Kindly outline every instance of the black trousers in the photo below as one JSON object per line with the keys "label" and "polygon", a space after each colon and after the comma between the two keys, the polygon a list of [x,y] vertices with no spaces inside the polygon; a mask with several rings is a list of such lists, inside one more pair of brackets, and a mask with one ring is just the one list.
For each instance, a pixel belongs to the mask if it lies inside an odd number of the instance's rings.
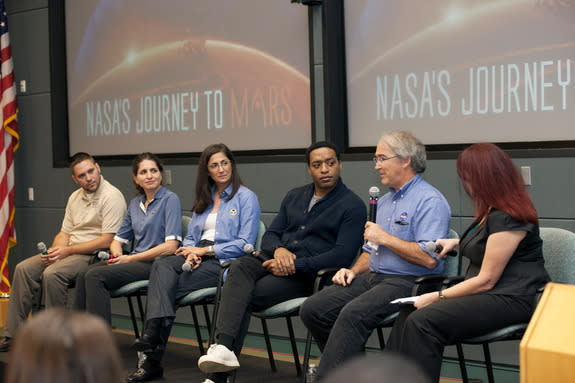
{"label": "black trousers", "polygon": [[146,352],[147,357],[159,362],[163,356],[165,348],[178,307],[176,301],[189,293],[200,289],[217,286],[218,279],[221,268],[218,260],[214,257],[208,257],[203,259],[199,267],[188,272],[184,272],[181,267],[186,257],[171,255],[155,259],[151,269],[148,290],[146,321],[163,318],[169,319],[162,322],[159,337],[164,343],[151,352]]}
{"label": "black trousers", "polygon": [[101,317],[109,323],[111,323],[111,300],[110,291],[118,288],[128,283],[140,280],[148,280],[152,262],[137,262],[108,265],[106,261],[102,261],[89,266],[84,272],[79,274],[76,281],[76,298],[74,304],[74,308],[78,310],[85,310]]}
{"label": "black trousers", "polygon": [[323,353],[318,371],[318,379],[322,378],[332,370],[347,360],[363,352],[366,343],[373,330],[389,315],[399,310],[399,306],[388,304],[394,299],[411,295],[415,277],[409,276],[388,275],[379,273],[369,272],[358,275],[349,286],[332,285],[315,294],[306,300],[300,311],[300,316],[303,322],[313,335]]}
{"label": "black trousers", "polygon": [[401,309],[400,314],[393,327],[388,344],[388,350],[401,352],[419,363],[436,383],[439,379],[444,347],[455,344],[464,339],[481,335],[493,330],[510,325],[529,321],[534,309],[534,296],[516,296],[485,294],[476,294],[468,296],[446,299],[417,310],[410,306],[405,306]]}
{"label": "black trousers", "polygon": [[271,274],[263,267],[258,259],[252,256],[244,256],[232,262],[229,271],[228,277],[223,286],[221,301],[219,306],[215,332],[217,341],[234,351],[236,355],[240,354],[244,339],[248,329],[252,311],[260,310],[290,299],[310,295],[313,290],[314,277],[300,273],[285,277],[278,277]]}

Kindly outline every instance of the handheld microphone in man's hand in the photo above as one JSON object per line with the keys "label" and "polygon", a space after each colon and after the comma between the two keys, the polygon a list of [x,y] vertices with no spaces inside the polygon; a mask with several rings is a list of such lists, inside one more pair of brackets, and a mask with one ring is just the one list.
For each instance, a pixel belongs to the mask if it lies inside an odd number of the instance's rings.
{"label": "handheld microphone in man's hand", "polygon": [[37,248],[38,252],[44,255],[46,255],[48,254],[46,244],[43,242],[38,242],[36,246],[37,246]]}
{"label": "handheld microphone in man's hand", "polygon": [[[425,249],[427,252],[440,253],[443,251],[443,246],[434,242],[427,242],[425,245]],[[456,256],[458,251],[454,250],[450,250],[450,251],[446,253],[446,255],[451,256]]]}
{"label": "handheld microphone in man's hand", "polygon": [[106,260],[113,259],[118,257],[117,255],[111,254],[108,251],[102,250],[98,252],[97,257],[101,260]]}
{"label": "handheld microphone in man's hand", "polygon": [[249,243],[246,243],[243,248],[244,253],[248,255],[254,256],[256,258],[262,263],[268,260],[264,253],[260,251],[255,249],[253,245]]}
{"label": "handheld microphone in man's hand", "polygon": [[377,207],[378,200],[380,196],[380,191],[378,187],[377,186],[373,186],[369,188],[369,212],[368,221],[376,223]]}
{"label": "handheld microphone in man's hand", "polygon": [[[380,190],[377,186],[373,186],[369,188],[369,206],[368,221],[375,223],[377,214],[377,206],[378,200],[380,196]],[[377,245],[367,240],[367,246],[376,251],[378,247]]]}

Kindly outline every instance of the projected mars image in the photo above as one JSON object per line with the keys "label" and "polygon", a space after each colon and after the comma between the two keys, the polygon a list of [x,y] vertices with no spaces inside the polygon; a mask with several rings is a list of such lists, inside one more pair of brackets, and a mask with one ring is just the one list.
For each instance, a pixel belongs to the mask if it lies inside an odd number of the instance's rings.
{"label": "projected mars image", "polygon": [[[223,0],[191,2],[170,0],[163,2],[139,1],[100,1],[86,13],[85,32],[81,39],[69,41],[69,60],[69,103],[71,127],[71,144],[82,150],[82,145],[104,147],[102,154],[118,154],[148,150],[159,152],[195,152],[212,142],[225,142],[235,150],[300,148],[309,145],[311,134],[309,64],[308,53],[293,43],[276,42],[263,24],[258,32],[258,12],[268,12],[271,17],[284,10],[306,23],[305,8],[266,4],[262,1],[235,2],[226,12],[215,12],[214,3],[229,3]],[[307,45],[307,34],[296,30],[296,37]],[[275,31],[285,36],[295,34],[276,25]],[[247,28],[252,29],[244,33],[237,32]]]}

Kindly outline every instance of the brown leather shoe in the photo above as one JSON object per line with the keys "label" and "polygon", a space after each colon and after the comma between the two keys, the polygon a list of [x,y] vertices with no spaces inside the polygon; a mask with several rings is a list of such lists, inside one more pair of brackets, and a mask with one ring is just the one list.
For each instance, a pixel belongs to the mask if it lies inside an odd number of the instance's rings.
{"label": "brown leather shoe", "polygon": [[8,352],[10,348],[12,340],[13,339],[9,337],[5,337],[0,343],[0,352]]}

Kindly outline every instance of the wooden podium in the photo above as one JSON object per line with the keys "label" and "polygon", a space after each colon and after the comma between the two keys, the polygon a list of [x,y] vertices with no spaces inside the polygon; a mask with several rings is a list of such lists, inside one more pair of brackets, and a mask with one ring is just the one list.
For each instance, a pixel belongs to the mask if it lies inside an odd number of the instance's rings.
{"label": "wooden podium", "polygon": [[546,287],[541,299],[520,344],[520,383],[554,383],[575,381],[575,285],[549,283]]}
{"label": "wooden podium", "polygon": [[4,327],[6,323],[8,307],[9,297],[0,297],[0,327]]}

